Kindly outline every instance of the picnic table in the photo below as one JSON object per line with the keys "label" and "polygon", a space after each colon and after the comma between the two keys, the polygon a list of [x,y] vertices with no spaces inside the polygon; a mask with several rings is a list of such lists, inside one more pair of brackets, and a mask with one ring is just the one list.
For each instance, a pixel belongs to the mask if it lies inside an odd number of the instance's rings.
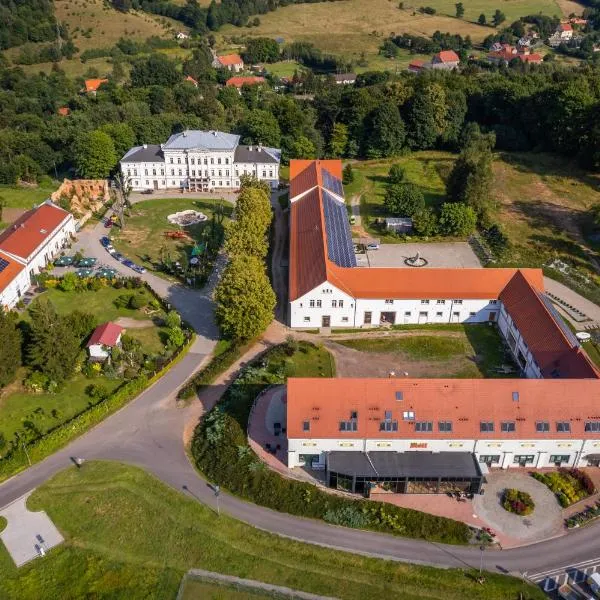
{"label": "picnic table", "polygon": [[89,268],[79,268],[76,272],[77,275],[82,278],[90,277],[92,274],[93,270]]}
{"label": "picnic table", "polygon": [[97,261],[97,259],[92,257],[85,257],[79,261],[77,266],[81,268],[91,267],[94,266]]}

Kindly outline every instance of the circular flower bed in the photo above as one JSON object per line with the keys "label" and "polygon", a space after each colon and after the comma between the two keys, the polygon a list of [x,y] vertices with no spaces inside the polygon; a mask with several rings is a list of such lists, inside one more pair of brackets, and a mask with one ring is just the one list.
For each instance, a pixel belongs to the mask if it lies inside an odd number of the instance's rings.
{"label": "circular flower bed", "polygon": [[503,508],[509,512],[514,513],[520,516],[525,516],[531,514],[535,507],[534,502],[530,495],[526,492],[515,489],[506,489],[503,494],[502,503]]}

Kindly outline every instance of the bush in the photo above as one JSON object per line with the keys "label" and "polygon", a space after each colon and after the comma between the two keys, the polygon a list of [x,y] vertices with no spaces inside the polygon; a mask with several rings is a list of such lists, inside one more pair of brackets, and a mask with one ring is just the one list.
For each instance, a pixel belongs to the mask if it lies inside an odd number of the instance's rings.
{"label": "bush", "polygon": [[139,310],[147,305],[147,297],[143,294],[139,293],[130,296],[128,304],[128,307],[133,310]]}
{"label": "bush", "polygon": [[368,500],[355,500],[322,491],[310,483],[287,479],[264,467],[247,444],[246,430],[250,410],[257,395],[269,385],[283,383],[284,375],[279,369],[274,374],[269,366],[276,356],[278,362],[285,353],[284,349],[277,346],[245,368],[226,392],[221,400],[198,425],[192,443],[192,454],[198,468],[212,481],[240,496],[260,505],[297,515],[327,520],[345,525],[446,543],[465,544],[471,538],[468,525],[453,520]]}
{"label": "bush", "polygon": [[117,297],[113,302],[114,306],[118,308],[124,308],[129,307],[131,301],[134,295],[130,294],[122,294]]}
{"label": "bush", "polygon": [[165,326],[170,329],[181,326],[181,317],[176,311],[172,310],[166,314],[164,322]]}
{"label": "bush", "polygon": [[88,396],[94,400],[98,402],[105,400],[109,396],[109,392],[104,386],[96,384],[91,384],[87,386],[85,391]]}
{"label": "bush", "polygon": [[502,502],[503,508],[509,512],[515,513],[520,516],[525,516],[531,514],[535,507],[534,502],[529,493],[512,488],[504,491]]}
{"label": "bush", "polygon": [[47,387],[49,382],[48,377],[39,371],[34,371],[25,379],[24,384],[27,390],[36,393],[40,393],[44,391]]}
{"label": "bush", "polygon": [[552,492],[556,494],[558,501],[563,508],[581,500],[587,496],[595,493],[595,487],[591,479],[585,472],[575,468],[561,468],[556,471],[545,473],[532,473],[533,477],[548,487]]}

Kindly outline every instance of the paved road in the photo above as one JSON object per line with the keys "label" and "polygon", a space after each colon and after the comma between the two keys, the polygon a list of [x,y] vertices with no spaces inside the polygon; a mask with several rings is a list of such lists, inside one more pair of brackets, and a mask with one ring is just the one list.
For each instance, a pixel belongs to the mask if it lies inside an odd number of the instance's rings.
{"label": "paved road", "polygon": [[[199,331],[199,340],[185,358],[153,386],[144,392],[134,401],[62,450],[0,485],[0,507],[4,506],[45,481],[55,473],[71,464],[70,457],[115,460],[139,466],[152,473],[164,482],[210,506],[215,506],[215,497],[207,482],[198,475],[187,459],[182,438],[186,422],[198,415],[198,405],[177,409],[174,399],[176,390],[201,364],[215,340],[210,291],[198,292],[183,289],[155,278],[150,281],[151,285],[166,285],[166,293],[173,303]],[[354,552],[404,561],[454,567],[479,567],[480,553],[477,548],[451,546],[337,527],[318,521],[295,517],[250,504],[227,494],[221,494],[221,510],[239,519],[264,530],[304,541]],[[516,573],[526,571],[539,573],[587,561],[591,557],[600,555],[600,542],[597,526],[592,526],[571,532],[566,536],[529,546],[505,551],[487,551],[484,556],[484,567],[489,570]],[[96,241],[99,236],[97,231],[88,239],[83,235],[82,243],[90,246],[85,249],[94,255],[101,253],[104,261],[108,260]]]}

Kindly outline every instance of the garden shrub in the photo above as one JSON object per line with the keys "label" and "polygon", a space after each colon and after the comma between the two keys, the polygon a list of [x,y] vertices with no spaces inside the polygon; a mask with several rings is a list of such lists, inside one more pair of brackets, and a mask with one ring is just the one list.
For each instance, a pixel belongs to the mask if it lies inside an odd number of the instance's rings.
{"label": "garden shrub", "polygon": [[[470,540],[470,529],[466,524],[449,519],[368,500],[354,499],[328,493],[309,483],[288,479],[264,467],[248,446],[246,435],[249,413],[256,396],[270,385],[284,383],[284,374],[280,368],[272,369],[272,362],[278,362],[286,353],[285,348],[280,346],[269,351],[250,365],[244,368],[220,401],[197,426],[192,443],[192,454],[197,466],[210,480],[237,495],[258,504],[280,511],[302,516],[328,520],[329,522],[446,543],[465,544]],[[306,344],[301,341],[300,350]]]}
{"label": "garden shrub", "polygon": [[145,295],[141,293],[139,293],[130,296],[128,304],[128,307],[133,310],[138,310],[142,308],[147,305],[147,299]]}
{"label": "garden shrub", "polygon": [[564,508],[587,497],[588,496],[595,493],[595,487],[589,476],[582,470],[575,468],[559,468],[558,471],[546,472],[542,473],[538,472],[532,473],[533,477],[548,487],[557,497],[558,502]]}
{"label": "garden shrub", "polygon": [[531,514],[535,508],[535,504],[531,496],[526,492],[512,488],[509,488],[504,491],[502,502],[503,509],[521,516],[525,516]]}

